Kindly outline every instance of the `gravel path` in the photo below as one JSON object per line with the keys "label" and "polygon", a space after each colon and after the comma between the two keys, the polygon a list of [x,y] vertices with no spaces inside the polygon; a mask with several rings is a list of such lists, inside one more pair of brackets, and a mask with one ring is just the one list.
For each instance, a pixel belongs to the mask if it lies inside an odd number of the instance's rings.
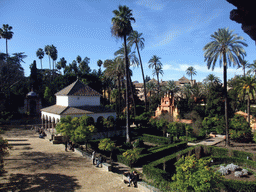
{"label": "gravel path", "polygon": [[126,184],[123,183],[122,176],[112,172],[108,172],[100,168],[93,166],[91,162],[75,153],[71,152],[65,152],[63,145],[54,145],[47,139],[39,139],[37,134],[34,133],[34,131],[15,128],[2,135],[9,143],[13,147],[10,151],[10,155],[5,158],[5,168],[6,172],[0,179],[0,191],[62,191],[73,192],[71,191],[94,192],[99,192],[103,191],[110,192],[138,192],[139,188],[128,188]]}

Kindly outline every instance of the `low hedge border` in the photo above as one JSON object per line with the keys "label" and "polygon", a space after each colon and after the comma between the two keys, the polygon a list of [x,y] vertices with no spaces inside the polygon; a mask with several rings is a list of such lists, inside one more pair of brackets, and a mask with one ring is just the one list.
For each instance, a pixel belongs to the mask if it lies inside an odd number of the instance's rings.
{"label": "low hedge border", "polygon": [[[232,150],[211,146],[204,146],[201,145],[197,146],[193,146],[183,150],[176,153],[162,158],[143,166],[143,172],[147,179],[152,180],[151,184],[156,187],[164,191],[172,191],[172,184],[170,179],[176,170],[174,168],[172,172],[167,172],[159,168],[162,164],[166,163],[167,164],[171,162],[174,167],[174,163],[182,156],[190,155],[194,154],[199,155],[198,158],[201,158],[202,156],[209,157],[213,158],[215,162],[231,163],[231,162],[239,164],[249,168],[256,168],[256,162],[251,160],[247,160],[247,156],[251,159],[255,158],[255,155],[251,153],[236,150]],[[256,191],[256,182],[246,182],[231,180],[223,180],[223,188],[227,189],[227,191]],[[236,156],[234,157],[228,157],[230,156]]]}
{"label": "low hedge border", "polygon": [[187,148],[187,143],[188,142],[184,141],[179,143],[163,146],[162,148],[158,148],[154,150],[150,151],[150,153],[146,154],[144,154],[140,155],[138,160],[137,161],[136,166],[141,166],[149,163],[165,156],[167,155],[165,154],[171,154],[175,153],[180,150]]}
{"label": "low hedge border", "polygon": [[[254,181],[242,181],[234,180],[222,179],[223,189],[234,192],[244,191],[249,192],[255,192],[256,190],[256,182]],[[244,159],[232,157],[222,157],[214,156],[210,158],[214,159],[212,164],[217,164],[226,163],[224,164],[232,163],[236,164],[240,166],[247,167],[252,169],[256,169],[256,162],[251,160]]]}
{"label": "low hedge border", "polygon": [[151,135],[147,134],[143,134],[143,136],[141,138],[142,140],[148,142],[159,145],[164,145],[169,143],[170,141],[168,138],[159,136]]}
{"label": "low hedge border", "polygon": [[[141,166],[149,163],[156,160],[158,158],[164,157],[167,154],[172,154],[178,151],[187,147],[187,143],[188,142],[184,141],[179,143],[169,145],[165,145],[159,148],[160,147],[157,147],[150,151],[150,153],[139,155],[139,157],[137,161],[134,165],[135,166]],[[129,161],[120,154],[121,155],[117,155],[117,161],[124,164],[129,166]]]}
{"label": "low hedge border", "polygon": [[150,184],[163,191],[172,191],[172,187],[171,178],[173,174],[174,174],[176,170],[174,168],[173,173],[169,173],[161,169],[157,168],[158,165],[170,162],[171,160],[173,163],[174,164],[177,160],[177,159],[183,155],[187,155],[188,154],[195,149],[196,146],[192,146],[188,148],[171,155],[167,156],[164,157],[148,164],[143,166],[143,172],[146,177],[146,178],[151,180]]}

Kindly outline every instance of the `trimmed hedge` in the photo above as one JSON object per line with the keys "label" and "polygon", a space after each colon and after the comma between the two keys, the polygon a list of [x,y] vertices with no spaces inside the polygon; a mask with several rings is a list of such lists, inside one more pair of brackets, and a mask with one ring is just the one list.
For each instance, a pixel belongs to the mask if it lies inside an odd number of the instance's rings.
{"label": "trimmed hedge", "polygon": [[141,137],[142,140],[148,142],[159,145],[164,145],[169,143],[170,141],[171,140],[165,137],[158,136],[146,134],[142,134],[144,135]]}
{"label": "trimmed hedge", "polygon": [[[228,149],[211,146],[202,146],[193,146],[183,150],[176,153],[162,158],[143,166],[143,172],[146,177],[152,181],[152,185],[164,191],[172,191],[172,187],[171,177],[176,171],[174,163],[181,157],[183,156],[195,154],[200,158],[203,156],[208,157],[206,156],[213,158],[214,162],[225,163],[231,163],[231,162],[250,168],[256,169],[256,162],[251,160],[247,160],[247,157],[251,158],[255,158],[253,154],[251,153],[234,150],[228,150]],[[256,182],[247,182],[232,180],[228,180],[224,179],[222,182],[224,190],[225,189],[228,191],[245,191],[247,192],[256,191]],[[165,170],[168,170],[168,172],[163,170],[163,167],[165,167]],[[235,157],[228,157],[233,156]]]}
{"label": "trimmed hedge", "polygon": [[187,148],[187,142],[185,141],[178,143],[165,146],[164,146],[160,148],[154,149],[156,150],[151,150],[150,153],[146,154],[141,154],[136,164],[136,166],[141,166],[149,163],[165,156],[168,154],[172,154],[178,152],[176,151],[182,150],[186,148]]}
{"label": "trimmed hedge", "polygon": [[[193,146],[188,148],[171,155],[167,156],[164,157],[148,164],[143,166],[143,172],[146,177],[151,180],[152,180],[151,185],[152,185],[164,191],[171,191],[172,189],[171,176],[176,172],[174,164],[177,160],[178,156],[186,155],[189,154],[190,151],[195,149],[195,146]],[[173,172],[167,172],[164,170],[158,168],[159,166],[164,164],[170,164],[167,166],[172,166],[168,169],[173,170]]]}
{"label": "trimmed hedge", "polygon": [[[172,154],[187,147],[187,142],[183,141],[185,142],[182,142],[170,145],[165,145],[160,147],[158,146],[148,150],[150,153],[140,155],[138,160],[137,161],[134,165],[135,166],[139,166],[147,164],[160,158],[166,156],[166,154]],[[129,166],[129,163],[126,158],[123,157],[121,153],[120,155],[117,155],[117,161]]]}

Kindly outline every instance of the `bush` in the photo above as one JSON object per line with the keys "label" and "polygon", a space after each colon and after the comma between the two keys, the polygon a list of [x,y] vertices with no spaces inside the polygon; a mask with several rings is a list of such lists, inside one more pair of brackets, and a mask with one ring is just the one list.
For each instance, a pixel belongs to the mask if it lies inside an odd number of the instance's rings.
{"label": "bush", "polygon": [[251,142],[253,138],[252,133],[250,126],[250,125],[243,116],[239,115],[235,115],[231,120],[229,126],[230,124],[230,138],[235,141],[238,142]]}
{"label": "bush", "polygon": [[175,163],[176,167],[176,174],[171,178],[173,179],[175,183],[174,185],[178,191],[219,191],[219,184],[218,184],[220,180],[219,174],[212,169],[212,168],[208,166],[211,160],[212,159],[201,159],[197,160],[194,155],[185,157],[183,157],[178,160],[179,161]]}

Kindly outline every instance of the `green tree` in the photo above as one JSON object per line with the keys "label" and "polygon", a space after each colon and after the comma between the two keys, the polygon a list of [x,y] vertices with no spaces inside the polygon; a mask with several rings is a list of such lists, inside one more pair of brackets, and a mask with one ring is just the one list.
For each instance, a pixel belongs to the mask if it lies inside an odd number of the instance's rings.
{"label": "green tree", "polygon": [[126,82],[126,129],[126,142],[130,142],[130,136],[129,131],[130,126],[129,117],[129,100],[128,83],[128,79],[129,75],[128,74],[129,70],[129,66],[127,52],[127,48],[126,39],[127,37],[132,31],[131,21],[135,21],[135,20],[132,15],[132,10],[130,10],[127,6],[123,6],[119,5],[118,10],[114,10],[113,13],[114,13],[114,17],[112,19],[112,26],[111,30],[112,34],[113,35],[120,38],[123,38],[124,42],[124,48],[125,62]]}
{"label": "green tree", "polygon": [[241,63],[243,70],[244,75],[243,73],[244,77],[246,76],[246,70],[245,70],[248,66],[249,68],[249,63],[247,62],[249,61],[243,60]]}
{"label": "green tree", "polygon": [[66,61],[64,57],[60,58],[60,60],[61,61],[57,62],[56,68],[60,70],[61,70],[61,67],[63,69],[63,73],[64,75],[64,70],[66,66],[67,61]]}
{"label": "green tree", "polygon": [[13,35],[13,32],[10,30],[12,30],[12,26],[10,26],[7,24],[3,24],[3,26],[0,30],[0,36],[5,39],[6,39],[6,54],[8,58],[8,40],[12,39]]}
{"label": "green tree", "polygon": [[190,66],[192,67],[188,67],[186,71],[186,74],[191,77],[191,82],[192,80],[192,76],[197,74],[197,73],[194,67]]}
{"label": "green tree", "polygon": [[115,142],[113,141],[109,138],[104,138],[106,139],[102,139],[99,144],[98,147],[100,150],[105,151],[109,151],[110,153],[110,160],[112,163],[112,153],[115,148]]}
{"label": "green tree", "polygon": [[97,62],[98,67],[101,68],[102,64],[103,64],[102,60],[99,59]]}
{"label": "green tree", "polygon": [[85,121],[84,120],[82,116],[79,120],[80,122],[79,126],[75,129],[74,134],[74,141],[77,142],[84,142],[86,145],[86,149],[87,151],[87,147],[89,140],[91,140],[93,132],[95,131],[95,126],[93,125],[87,125],[83,122],[81,121]]}
{"label": "green tree", "polygon": [[49,60],[49,68],[51,71],[51,64],[50,60],[51,54],[51,46],[50,45],[46,45],[44,49],[44,51],[46,54],[47,56],[48,54]]}
{"label": "green tree", "polygon": [[244,143],[247,142],[251,142],[253,138],[252,131],[250,125],[243,116],[236,114],[230,121],[230,138],[236,142],[240,142]]}
{"label": "green tree", "polygon": [[245,95],[247,99],[247,111],[248,117],[247,115],[247,120],[250,124],[250,101],[255,99],[256,84],[256,80],[255,77],[250,76],[246,76],[246,77],[239,78],[237,87],[234,89],[237,89],[238,93],[238,97],[243,99]]}
{"label": "green tree", "polygon": [[147,97],[146,84],[145,80],[143,67],[140,54],[139,50],[144,48],[144,41],[145,41],[143,37],[142,38],[142,33],[138,33],[137,31],[132,31],[127,40],[129,41],[129,46],[133,46],[131,45],[135,44],[139,58],[141,69],[143,80],[144,89],[145,105],[145,111],[147,111]]}
{"label": "green tree", "polygon": [[57,49],[54,45],[51,45],[50,48],[50,56],[52,60],[53,72],[54,72],[55,67],[55,63],[57,59],[58,55],[57,52],[58,54]]}
{"label": "green tree", "polygon": [[151,59],[150,59],[148,63],[149,63],[149,68],[152,68],[153,70],[153,75],[156,75],[157,76],[158,86],[158,92],[160,91],[159,78],[159,73],[163,73],[162,68],[162,64],[160,60],[161,58],[155,55],[153,55]]}
{"label": "green tree", "polygon": [[42,60],[44,56],[44,52],[42,48],[39,48],[36,53],[36,55],[41,61],[41,70],[42,68]]}
{"label": "green tree", "polygon": [[71,138],[75,130],[75,128],[72,124],[72,118],[71,116],[68,116],[61,118],[59,123],[56,125],[56,129],[57,133],[61,133],[63,136],[67,136],[67,137]]}
{"label": "green tree", "polygon": [[174,182],[173,186],[175,190],[180,191],[186,191],[184,192],[193,191],[203,192],[208,191],[219,191],[220,189],[220,179],[221,177],[219,173],[213,170],[213,168],[209,167],[209,162],[210,164],[211,159],[201,159],[197,160],[193,154],[192,156],[188,156],[184,158],[184,156],[178,160],[175,164],[176,168],[176,174],[171,178],[175,181]]}
{"label": "green tree", "polygon": [[132,148],[134,149],[129,149],[122,154],[122,156],[126,158],[129,162],[129,166],[132,167],[135,162],[136,164],[136,162],[138,159],[141,152],[141,149],[139,148]]}
{"label": "green tree", "polygon": [[36,61],[34,60],[30,67],[31,72],[30,77],[30,85],[33,89],[33,90],[37,91],[39,87],[38,74],[36,63]]}
{"label": "green tree", "polygon": [[44,99],[50,104],[52,104],[54,101],[54,99],[52,95],[53,95],[51,89],[47,86],[45,89],[44,95]]}
{"label": "green tree", "polygon": [[232,63],[239,66],[240,63],[243,59],[246,54],[245,49],[241,46],[247,46],[247,44],[242,41],[243,37],[231,33],[233,33],[232,29],[231,31],[227,28],[221,28],[223,29],[219,29],[212,35],[211,36],[212,40],[211,42],[206,44],[203,49],[205,51],[204,56],[206,62],[207,60],[207,65],[208,69],[211,68],[214,70],[215,65],[218,59],[219,59],[221,67],[223,63],[223,75],[224,89],[225,107],[225,111],[226,131],[226,145],[229,145],[229,140],[228,117],[228,108],[227,85],[227,69],[228,63],[230,67]]}
{"label": "green tree", "polygon": [[248,73],[254,73],[256,76],[256,60],[254,60],[252,64],[248,64],[248,69],[249,67]]}

